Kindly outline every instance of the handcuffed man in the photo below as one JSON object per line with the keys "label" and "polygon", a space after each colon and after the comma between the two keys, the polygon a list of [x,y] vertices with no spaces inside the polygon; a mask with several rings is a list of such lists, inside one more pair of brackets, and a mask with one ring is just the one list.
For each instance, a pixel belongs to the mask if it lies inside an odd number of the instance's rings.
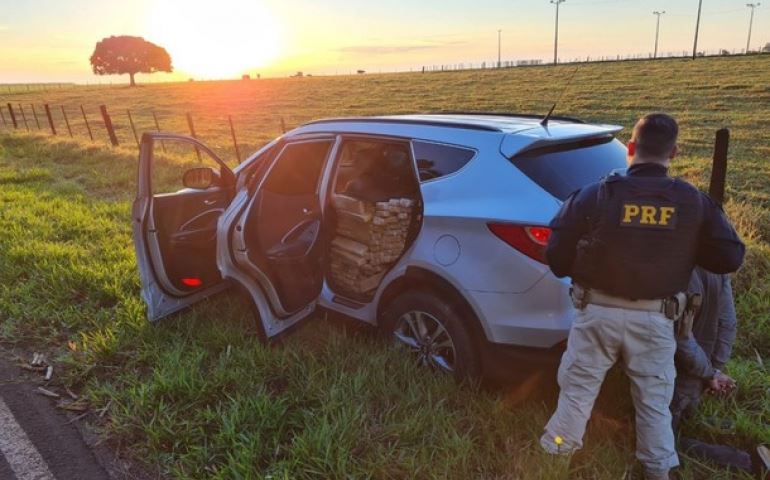
{"label": "handcuffed man", "polygon": [[[688,288],[688,293],[701,295],[701,306],[690,322],[682,320],[677,336],[677,349],[675,357],[677,375],[671,409],[674,432],[678,434],[682,421],[694,416],[704,391],[715,395],[727,394],[736,388],[736,381],[721,371],[730,359],[733,344],[736,337],[737,321],[730,278],[726,275],[718,275],[697,267],[692,275]],[[712,461],[724,467],[761,475],[763,470],[770,470],[770,450],[760,445],[754,455],[731,446],[708,443],[679,435],[679,450],[692,456]]]}

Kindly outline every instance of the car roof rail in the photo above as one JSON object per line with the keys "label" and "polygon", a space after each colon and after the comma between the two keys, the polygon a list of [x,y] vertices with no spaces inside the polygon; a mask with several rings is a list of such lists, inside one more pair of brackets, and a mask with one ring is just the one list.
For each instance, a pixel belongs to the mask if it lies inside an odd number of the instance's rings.
{"label": "car roof rail", "polygon": [[304,123],[303,126],[308,125],[332,123],[344,123],[351,122],[374,123],[407,124],[415,125],[434,126],[448,128],[456,128],[485,131],[497,132],[501,132],[500,129],[490,125],[483,125],[458,121],[435,121],[413,118],[401,118],[396,116],[392,117],[345,117],[324,119],[316,120]]}
{"label": "car roof rail", "polygon": [[[420,113],[423,115],[464,115],[487,116],[495,116],[516,118],[537,119],[541,119],[545,116],[542,114],[507,112],[470,111],[459,111],[449,110],[447,111],[426,112]],[[550,119],[574,123],[578,123],[582,124],[586,123],[584,120],[573,117],[556,115],[552,115]]]}

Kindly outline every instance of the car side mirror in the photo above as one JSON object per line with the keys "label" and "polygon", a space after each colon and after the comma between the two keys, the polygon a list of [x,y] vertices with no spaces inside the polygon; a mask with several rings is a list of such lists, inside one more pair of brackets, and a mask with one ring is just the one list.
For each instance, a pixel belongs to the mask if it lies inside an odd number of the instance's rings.
{"label": "car side mirror", "polygon": [[219,176],[211,167],[200,167],[198,168],[193,168],[186,171],[183,175],[183,185],[187,188],[202,190],[208,189],[210,187],[217,184]]}

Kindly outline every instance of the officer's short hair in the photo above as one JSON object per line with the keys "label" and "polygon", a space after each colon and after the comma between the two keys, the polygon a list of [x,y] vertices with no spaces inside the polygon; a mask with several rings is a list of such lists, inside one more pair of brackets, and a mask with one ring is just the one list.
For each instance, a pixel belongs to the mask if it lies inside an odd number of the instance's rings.
{"label": "officer's short hair", "polygon": [[668,115],[663,113],[654,113],[643,116],[636,124],[633,131],[633,138],[636,143],[636,150],[641,156],[648,157],[665,157],[669,155],[676,145],[678,134],[678,125],[675,119]]}

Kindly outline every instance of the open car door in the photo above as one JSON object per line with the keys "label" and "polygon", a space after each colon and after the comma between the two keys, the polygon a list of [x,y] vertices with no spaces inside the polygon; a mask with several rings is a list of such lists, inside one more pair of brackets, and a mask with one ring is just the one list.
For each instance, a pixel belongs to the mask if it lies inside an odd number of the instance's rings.
{"label": "open car door", "polygon": [[[219,256],[223,274],[236,280],[250,292],[258,309],[266,337],[273,337],[312,314],[323,286],[324,276],[323,268],[326,245],[323,224],[322,192],[325,187],[324,174],[336,140],[334,136],[323,135],[298,139],[281,144],[252,187],[248,196],[238,195],[222,223],[231,226],[230,248],[226,255]],[[233,214],[232,222],[228,217]]]}
{"label": "open car door", "polygon": [[140,147],[137,195],[132,208],[133,236],[140,275],[142,296],[147,305],[147,314],[150,321],[155,321],[226,288],[216,264],[216,244],[218,220],[233,198],[236,177],[223,161],[205,145],[191,137],[162,133],[144,133]]}

